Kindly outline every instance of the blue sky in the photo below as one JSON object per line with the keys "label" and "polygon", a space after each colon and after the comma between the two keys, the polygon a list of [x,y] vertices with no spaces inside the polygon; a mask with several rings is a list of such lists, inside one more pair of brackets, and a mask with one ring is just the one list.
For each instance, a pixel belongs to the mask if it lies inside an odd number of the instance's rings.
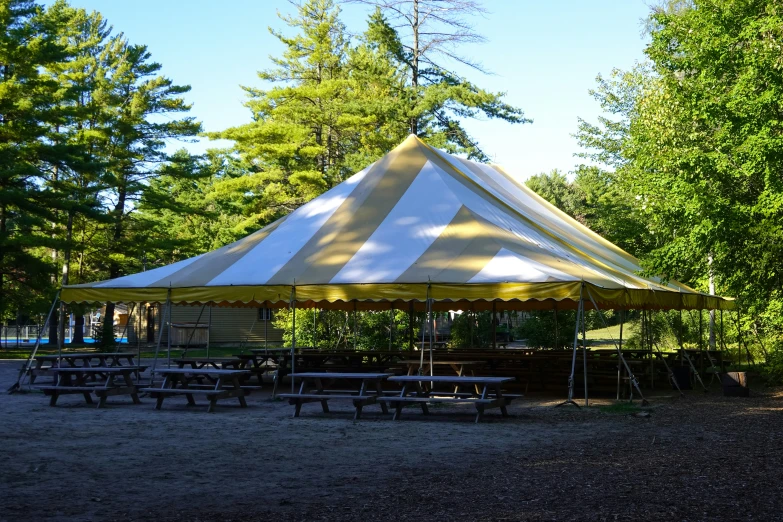
{"label": "blue sky", "polygon": [[[471,74],[472,81],[489,90],[507,92],[507,101],[522,108],[535,123],[513,126],[503,122],[477,121],[468,123],[469,130],[493,159],[521,178],[556,168],[568,173],[580,160],[573,155],[579,150],[572,135],[576,130],[578,117],[594,121],[600,110],[587,91],[594,86],[597,73],[607,74],[615,67],[626,69],[644,58],[641,20],[649,10],[646,0],[487,0],[488,16],[476,19],[476,29],[487,37],[487,43],[465,47],[464,54],[481,62],[493,75]],[[164,73],[178,83],[193,86],[187,100],[193,102],[193,113],[210,132],[250,121],[239,84],[261,86],[255,71],[269,67],[269,55],[279,54],[281,46],[266,27],[284,28],[276,12],[290,13],[294,8],[285,0],[70,0],[72,5],[102,12],[116,30],[124,33],[132,43],[147,44],[154,59],[162,64]],[[362,32],[367,9],[355,5],[344,6],[343,19],[350,31]],[[192,146],[195,151],[202,151],[209,143]]]}

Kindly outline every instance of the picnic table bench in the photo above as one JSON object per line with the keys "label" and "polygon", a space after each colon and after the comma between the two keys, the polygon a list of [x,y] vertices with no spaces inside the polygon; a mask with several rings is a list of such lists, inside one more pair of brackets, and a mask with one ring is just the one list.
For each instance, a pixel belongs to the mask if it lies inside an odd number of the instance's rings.
{"label": "picnic table bench", "polygon": [[[193,396],[197,394],[204,395],[209,401],[207,412],[213,413],[217,400],[236,397],[243,408],[247,406],[245,398],[251,391],[261,387],[240,385],[240,377],[251,375],[249,370],[202,368],[198,369],[186,368],[155,369],[155,374],[163,376],[163,380],[158,388],[154,386],[138,390],[148,393],[157,400],[155,409],[161,409],[164,399],[171,396],[180,395],[185,395],[190,406],[195,406],[196,404]],[[203,378],[208,379],[215,384],[200,384]]]}
{"label": "picnic table bench", "polygon": [[[501,385],[514,380],[510,377],[454,376],[423,376],[408,375],[388,377],[388,381],[402,383],[402,388],[399,394],[379,396],[377,400],[383,403],[390,403],[395,410],[393,420],[400,419],[403,406],[420,405],[423,414],[429,414],[427,403],[471,403],[475,405],[477,411],[475,422],[478,423],[483,416],[485,409],[492,408],[500,408],[503,417],[507,417],[508,413],[506,407],[512,400],[522,396],[518,394],[511,395],[502,393]],[[425,391],[424,386],[428,383],[439,383],[457,386],[457,390],[462,386],[478,386],[481,390],[480,394],[458,392],[442,392],[431,389]]]}
{"label": "picnic table bench", "polygon": [[56,375],[52,370],[61,367],[109,367],[125,365],[130,366],[134,365],[133,359],[135,354],[128,352],[112,352],[108,353],[98,352],[91,352],[73,353],[54,354],[40,355],[36,355],[34,359],[33,366],[27,370],[30,377],[30,384],[34,384],[35,380],[39,377],[53,376],[56,381]]}
{"label": "picnic table bench", "polygon": [[[145,370],[148,366],[114,366],[110,367],[60,367],[51,369],[56,375],[55,383],[51,385],[39,385],[35,387],[50,397],[50,406],[55,406],[60,395],[82,393],[87,404],[93,404],[91,394],[95,394],[99,399],[98,408],[104,406],[107,397],[118,395],[130,395],[135,405],[140,403],[137,386],[132,380],[131,375]],[[104,383],[96,382],[98,378],[102,379]],[[93,379],[89,383],[87,379]]]}
{"label": "picnic table bench", "polygon": [[[298,393],[278,394],[278,397],[290,399],[288,403],[295,406],[294,417],[298,417],[300,413],[302,404],[312,402],[320,402],[324,413],[329,413],[329,408],[327,402],[332,399],[352,400],[355,408],[354,420],[361,418],[362,408],[367,405],[375,404],[384,393],[381,382],[393,374],[389,373],[339,373],[317,372],[303,372],[290,374],[291,379],[301,379]],[[327,379],[357,381],[357,391],[345,390],[329,390],[324,388],[323,381]],[[380,402],[383,413],[388,413],[388,408],[384,402]],[[315,390],[308,390],[308,382],[316,386]]]}

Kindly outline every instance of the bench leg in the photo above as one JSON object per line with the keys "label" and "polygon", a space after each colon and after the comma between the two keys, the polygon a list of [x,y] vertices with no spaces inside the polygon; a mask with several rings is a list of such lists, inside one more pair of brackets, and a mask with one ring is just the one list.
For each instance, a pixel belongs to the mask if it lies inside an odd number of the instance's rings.
{"label": "bench leg", "polygon": [[400,416],[401,416],[402,410],[403,407],[401,402],[397,402],[396,404],[395,411],[393,415],[392,420],[399,420]]}
{"label": "bench leg", "polygon": [[55,391],[53,391],[50,398],[50,402],[49,405],[52,406],[52,407],[56,405],[58,398],[58,393]]}
{"label": "bench leg", "polygon": [[159,393],[157,398],[156,403],[155,409],[158,410],[160,410],[162,406],[164,400],[164,396],[163,393]]}
{"label": "bench leg", "polygon": [[131,397],[133,401],[134,404],[141,404],[141,402],[138,393],[131,393]]}
{"label": "bench leg", "polygon": [[[383,389],[380,381],[376,381],[376,383],[377,397],[380,398],[384,396],[383,391]],[[381,406],[382,411],[384,414],[388,414],[388,409],[387,404],[383,401],[379,401]]]}
{"label": "bench leg", "polygon": [[294,418],[299,417],[301,409],[302,404],[301,400],[297,399],[296,402],[295,407]]}
{"label": "bench leg", "polygon": [[85,392],[83,393],[86,403],[89,404],[93,404],[93,401],[91,396],[89,392]]}
{"label": "bench leg", "polygon": [[326,400],[321,400],[322,409],[324,413],[329,413],[330,411],[328,405],[328,401]]}
{"label": "bench leg", "polygon": [[496,398],[500,403],[500,407],[501,413],[503,417],[508,417],[507,406],[508,403],[503,396],[500,386],[497,386],[495,389]]}
{"label": "bench leg", "polygon": [[192,394],[186,394],[186,398],[187,400],[188,406],[196,406],[196,403],[194,398]]}
{"label": "bench leg", "polygon": [[484,412],[484,405],[478,404],[476,405],[477,411],[476,417],[475,419],[475,423],[479,423],[479,422],[483,416]]}
{"label": "bench leg", "polygon": [[354,420],[356,420],[360,419],[363,405],[360,403],[356,405],[355,410]]}
{"label": "bench leg", "polygon": [[209,413],[213,413],[216,405],[217,397],[214,397],[214,396],[209,398],[209,403],[207,411]]}
{"label": "bench leg", "polygon": [[105,405],[107,397],[107,396],[103,394],[99,396],[99,400],[98,403],[97,408],[101,408]]}

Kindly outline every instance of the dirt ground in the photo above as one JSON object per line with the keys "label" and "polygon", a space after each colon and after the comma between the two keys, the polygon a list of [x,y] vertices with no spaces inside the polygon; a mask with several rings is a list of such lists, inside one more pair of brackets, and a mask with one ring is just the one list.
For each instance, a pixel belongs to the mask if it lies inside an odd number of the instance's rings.
{"label": "dirt ground", "polygon": [[[292,418],[293,406],[270,399],[268,390],[251,396],[246,410],[228,400],[210,415],[204,407],[186,407],[184,397],[169,399],[158,412],[149,398],[134,406],[127,398],[111,398],[105,410],[87,406],[79,396],[65,396],[54,409],[41,393],[0,394],[0,521],[45,520],[173,521],[242,520],[430,520],[783,520],[781,484],[783,477],[783,389],[764,390],[748,398],[722,398],[717,388],[710,394],[691,392],[684,400],[660,390],[647,419],[591,408],[552,408],[562,397],[529,396],[514,402],[507,420],[491,410],[480,425],[473,424],[472,407],[434,407],[429,417],[410,409],[398,423],[367,406],[363,420],[353,422],[351,403],[333,401],[331,414],[322,414],[318,404],[305,405],[301,418]],[[22,361],[0,362],[0,390],[10,386]]]}

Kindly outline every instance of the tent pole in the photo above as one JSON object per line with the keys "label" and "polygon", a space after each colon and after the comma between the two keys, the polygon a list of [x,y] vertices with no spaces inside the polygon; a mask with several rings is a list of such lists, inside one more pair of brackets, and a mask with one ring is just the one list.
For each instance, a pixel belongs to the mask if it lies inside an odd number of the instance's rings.
{"label": "tent pole", "polygon": [[425,348],[426,320],[427,322],[427,304],[430,298],[425,299],[425,311],[422,318],[421,337],[420,362],[420,366],[418,371],[418,375],[422,375],[423,373],[424,356]]}
{"label": "tent pole", "polygon": [[167,338],[167,363],[169,369],[171,366],[171,333],[172,311],[171,295],[171,291],[169,288],[168,295],[168,315]]}
{"label": "tent pole", "polygon": [[[39,348],[42,334],[47,328],[51,317],[60,295],[60,290],[56,294],[46,320],[44,323],[43,328],[39,330],[34,347],[29,356],[25,364],[21,367],[15,383],[7,390],[9,394],[14,392],[20,389],[22,381],[24,377],[30,369],[30,366],[36,355]],[[17,320],[17,337],[19,329]],[[62,361],[58,360],[58,366]],[[18,346],[18,339],[17,341],[17,348]]]}
{"label": "tent pole", "polygon": [[554,338],[553,349],[555,350],[559,348],[559,340],[558,321],[558,317],[557,302],[555,301],[553,305],[554,321]]}
{"label": "tent pole", "polygon": [[[155,371],[161,345],[165,321],[165,310],[161,308],[160,313],[160,321],[158,327],[159,327],[158,338],[156,345],[155,354],[154,358],[151,372],[150,377],[150,384],[152,384],[153,378]],[[170,293],[170,289],[167,295],[166,304],[168,307]]]}
{"label": "tent pole", "polygon": [[[622,352],[623,333],[624,319],[624,309],[620,309],[620,320],[619,343],[619,348]],[[619,402],[620,398],[621,370],[622,370],[619,358],[618,357],[617,378],[617,393],[616,400]]]}
{"label": "tent pole", "polygon": [[584,393],[585,407],[589,406],[588,392],[587,371],[587,363],[586,340],[586,333],[585,318],[584,301],[582,297],[582,303],[581,305],[583,309],[582,318],[582,336],[583,358],[583,365]]}
{"label": "tent pole", "polygon": [[313,310],[314,314],[313,321],[313,348],[317,348],[317,321],[318,309],[314,308]]}
{"label": "tent pole", "polygon": [[290,304],[289,308],[292,312],[292,334],[291,359],[291,393],[295,393],[295,385],[293,375],[295,372],[295,360],[296,338],[296,326],[295,322],[296,312],[296,303],[295,286],[292,287]]}
{"label": "tent pole", "polygon": [[206,308],[206,304],[204,304],[201,309],[197,318],[196,323],[191,333],[188,338],[184,351],[183,357],[185,357],[189,348],[189,345],[197,329],[204,310]]}
{"label": "tent pole", "polygon": [[356,351],[357,349],[358,326],[357,319],[357,303],[355,299],[353,303],[354,304],[353,313],[354,330],[353,341],[353,350]]}
{"label": "tent pole", "polygon": [[703,334],[703,313],[702,309],[699,309],[699,350],[700,354],[699,363],[699,368],[700,374],[704,372]]}
{"label": "tent pole", "polygon": [[412,354],[414,350],[414,345],[415,341],[414,336],[414,305],[413,301],[409,301],[409,310],[408,314],[409,324],[408,323],[409,350]]}
{"label": "tent pole", "polygon": [[[144,302],[140,303],[137,311],[138,315],[138,318],[136,322],[137,356],[136,365],[139,366],[141,365],[141,357],[140,336],[140,332],[142,328],[142,308],[146,308]],[[136,379],[138,385],[140,378],[140,373],[137,367],[136,374]]]}
{"label": "tent pole", "polygon": [[134,302],[135,303],[131,303],[131,307],[129,311],[127,320],[120,337],[120,342],[121,344],[123,338],[126,337],[127,332],[131,321],[132,314],[135,309],[136,303]]}
{"label": "tent pole", "polygon": [[572,356],[572,366],[570,375],[568,381],[568,398],[563,402],[555,406],[558,407],[569,404],[573,405],[579,408],[579,405],[573,400],[574,388],[574,382],[576,362],[576,356],[578,347],[579,327],[580,315],[582,312],[583,307],[582,294],[582,290],[580,290],[580,298],[578,302],[576,318],[575,319],[575,326]]}
{"label": "tent pole", "polygon": [[[620,346],[612,339],[613,342],[618,353],[618,357],[624,366],[629,376],[632,386],[635,387],[642,399],[642,405],[644,406],[648,404],[648,402],[643,395],[640,388],[637,380],[632,372],[623,355]],[[589,289],[586,289],[589,300],[590,300],[602,321],[604,327],[608,329],[608,326],[606,320],[600,312],[599,308]]]}
{"label": "tent pole", "polygon": [[206,356],[208,360],[210,356],[210,344],[212,316],[212,306],[210,301],[208,312],[208,320],[206,336]]}
{"label": "tent pole", "polygon": [[653,334],[654,336],[652,319],[653,317],[652,310],[648,310],[648,333],[650,364],[650,369],[651,389],[655,390],[654,389],[655,377],[655,370],[653,350]]}
{"label": "tent pole", "polygon": [[491,326],[492,346],[493,350],[496,349],[496,303],[493,299],[492,306],[492,317]]}
{"label": "tent pole", "polygon": [[[268,345],[268,324],[271,313],[270,309],[265,305],[263,309],[264,327],[264,343],[265,355],[267,355]],[[267,305],[266,301],[264,304]]]}
{"label": "tent pole", "polygon": [[[429,352],[430,372],[430,376],[434,376],[433,353],[434,324],[433,312],[432,308],[433,302],[432,298],[428,299],[429,317],[430,322],[429,327],[430,331],[429,342]],[[434,383],[431,382],[431,390]]]}
{"label": "tent pole", "polygon": [[393,340],[394,324],[394,305],[392,302],[390,310],[390,326],[389,347],[389,351],[393,350],[392,349]]}
{"label": "tent pole", "polygon": [[471,310],[467,313],[470,321],[470,348],[473,349],[474,347],[474,324],[476,320],[476,317],[473,303],[471,301]]}

